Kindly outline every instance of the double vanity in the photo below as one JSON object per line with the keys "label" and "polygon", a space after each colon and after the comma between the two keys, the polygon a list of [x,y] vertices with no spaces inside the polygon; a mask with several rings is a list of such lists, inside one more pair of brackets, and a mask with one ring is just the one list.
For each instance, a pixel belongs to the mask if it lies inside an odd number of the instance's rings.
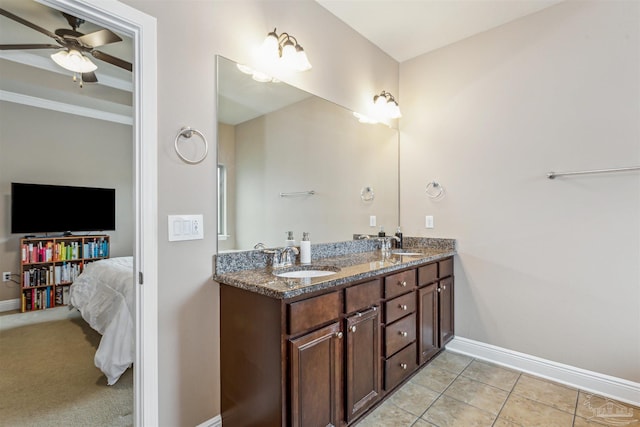
{"label": "double vanity", "polygon": [[381,251],[374,240],[314,245],[311,265],[271,268],[268,255],[260,251],[219,254],[216,258],[215,280],[220,283],[222,417],[224,426],[346,426],[354,423],[386,397],[439,352],[454,335],[453,302],[455,241],[450,239],[405,238],[405,251]]}

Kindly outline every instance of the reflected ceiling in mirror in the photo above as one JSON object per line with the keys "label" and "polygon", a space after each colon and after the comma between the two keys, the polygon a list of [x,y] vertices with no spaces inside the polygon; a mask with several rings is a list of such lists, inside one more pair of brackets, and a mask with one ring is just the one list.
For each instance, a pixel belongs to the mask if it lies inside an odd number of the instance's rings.
{"label": "reflected ceiling in mirror", "polygon": [[[398,131],[383,125],[361,124],[349,110],[282,82],[258,82],[240,71],[234,62],[218,56],[218,172],[221,194],[225,196],[219,200],[219,252],[252,249],[259,242],[270,248],[284,246],[288,231],[293,231],[297,246],[304,232],[309,232],[313,244],[350,240],[354,234],[377,234],[381,225],[390,234],[398,224]],[[374,216],[376,226],[369,226]]]}

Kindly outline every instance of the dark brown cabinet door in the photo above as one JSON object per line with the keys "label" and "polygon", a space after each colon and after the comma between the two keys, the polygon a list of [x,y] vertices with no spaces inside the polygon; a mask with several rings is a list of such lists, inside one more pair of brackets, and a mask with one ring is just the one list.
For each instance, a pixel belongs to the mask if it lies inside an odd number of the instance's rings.
{"label": "dark brown cabinet door", "polygon": [[440,324],[440,347],[442,347],[454,337],[454,284],[453,277],[449,277],[439,281],[440,314],[439,318]]}
{"label": "dark brown cabinet door", "polygon": [[349,422],[368,409],[381,395],[381,344],[380,311],[379,307],[373,307],[363,313],[356,314],[346,319],[346,384],[346,399],[347,421]]}
{"label": "dark brown cabinet door", "polygon": [[434,283],[418,290],[418,296],[418,363],[423,364],[436,354],[439,350],[439,332],[438,299],[438,283]]}
{"label": "dark brown cabinet door", "polygon": [[317,427],[338,426],[342,417],[342,381],[343,335],[339,322],[330,325],[295,339],[289,341],[290,367],[291,415],[291,426],[296,427]]}

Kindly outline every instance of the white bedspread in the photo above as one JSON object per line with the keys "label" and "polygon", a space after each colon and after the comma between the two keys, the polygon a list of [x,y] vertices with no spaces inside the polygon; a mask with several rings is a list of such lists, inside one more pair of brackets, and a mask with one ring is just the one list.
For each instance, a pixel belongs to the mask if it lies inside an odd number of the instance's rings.
{"label": "white bedspread", "polygon": [[134,361],[135,353],[134,328],[134,295],[133,272],[133,257],[121,257],[102,260],[86,264],[83,271],[70,287],[71,305],[79,309],[85,321],[94,329],[102,335],[100,343],[94,359],[95,365],[106,375],[109,386],[115,384],[119,378]]}

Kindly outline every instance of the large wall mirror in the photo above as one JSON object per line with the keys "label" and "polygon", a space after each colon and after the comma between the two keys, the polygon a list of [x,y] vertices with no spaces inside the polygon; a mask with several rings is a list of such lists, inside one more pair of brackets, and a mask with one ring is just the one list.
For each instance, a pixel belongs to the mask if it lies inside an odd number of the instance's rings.
{"label": "large wall mirror", "polygon": [[[298,245],[303,232],[309,232],[313,244],[351,240],[354,234],[376,234],[382,225],[387,233],[394,232],[399,220],[398,167],[399,140],[398,131],[385,125],[360,123],[347,109],[281,82],[259,82],[239,70],[235,62],[217,56],[218,76],[218,179],[220,193],[218,211],[219,252],[252,249],[259,242],[270,248],[284,246],[288,231],[292,231]],[[372,215],[376,217],[376,227],[369,226]]]}

